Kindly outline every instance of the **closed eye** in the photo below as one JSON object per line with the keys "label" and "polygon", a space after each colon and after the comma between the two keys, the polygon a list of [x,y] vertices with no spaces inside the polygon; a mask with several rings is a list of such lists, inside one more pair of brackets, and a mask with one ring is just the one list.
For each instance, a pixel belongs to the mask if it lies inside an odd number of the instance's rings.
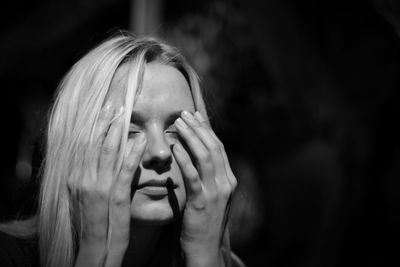
{"label": "closed eye", "polygon": [[128,138],[132,138],[135,137],[141,133],[140,131],[129,131],[128,134]]}
{"label": "closed eye", "polygon": [[128,138],[132,138],[136,136],[141,133],[141,130],[136,127],[131,125],[128,132]]}
{"label": "closed eye", "polygon": [[175,128],[174,124],[173,124],[165,130],[165,133],[174,138],[178,138],[179,137],[176,127]]}

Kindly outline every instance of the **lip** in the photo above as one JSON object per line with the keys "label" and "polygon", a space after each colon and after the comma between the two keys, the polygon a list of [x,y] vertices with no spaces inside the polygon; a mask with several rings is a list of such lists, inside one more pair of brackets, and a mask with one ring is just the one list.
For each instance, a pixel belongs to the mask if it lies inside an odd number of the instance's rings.
{"label": "lip", "polygon": [[175,189],[178,185],[174,184],[171,178],[167,178],[169,179],[162,180],[158,180],[152,179],[138,185],[135,189],[139,192],[152,198],[153,199],[161,199],[168,195],[169,191]]}
{"label": "lip", "polygon": [[168,195],[168,188],[164,186],[165,187],[155,186],[146,186],[139,189],[137,190],[144,194],[149,196],[153,196],[155,197],[159,196],[161,196],[159,197]]}
{"label": "lip", "polygon": [[135,190],[140,190],[149,187],[154,188],[152,187],[156,188],[175,189],[177,186],[170,177],[166,179],[161,180],[157,179],[152,179],[144,182],[136,186]]}

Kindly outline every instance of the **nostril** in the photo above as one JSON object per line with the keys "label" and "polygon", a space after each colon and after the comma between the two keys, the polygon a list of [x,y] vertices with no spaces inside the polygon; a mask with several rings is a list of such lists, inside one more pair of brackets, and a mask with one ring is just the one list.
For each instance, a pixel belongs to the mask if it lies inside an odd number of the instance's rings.
{"label": "nostril", "polygon": [[144,164],[144,167],[147,168],[156,170],[158,172],[164,172],[169,170],[172,162],[172,156],[170,156],[163,158],[157,157],[153,158],[146,163],[148,164]]}
{"label": "nostril", "polygon": [[160,135],[153,134],[148,136],[147,146],[143,158],[143,167],[147,169],[152,169],[158,172],[158,173],[165,172],[169,170],[173,161],[172,157],[172,153],[170,150],[170,146],[164,138],[163,132],[160,132]]}
{"label": "nostril", "polygon": [[166,162],[167,166],[168,165],[172,164],[172,156],[168,156],[165,162]]}

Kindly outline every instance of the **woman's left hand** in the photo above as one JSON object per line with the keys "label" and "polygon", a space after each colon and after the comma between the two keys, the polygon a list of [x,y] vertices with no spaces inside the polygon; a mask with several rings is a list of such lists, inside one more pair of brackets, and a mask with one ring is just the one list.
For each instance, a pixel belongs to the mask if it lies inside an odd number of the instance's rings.
{"label": "woman's left hand", "polygon": [[178,143],[174,145],[173,152],[176,160],[182,172],[184,178],[187,194],[187,200],[183,215],[181,238],[181,246],[185,256],[187,266],[225,266],[222,258],[221,243],[225,231],[229,200],[237,184],[237,181],[231,170],[223,144],[217,137],[201,114],[197,112],[193,115],[187,111],[183,111],[181,117],[176,120],[175,124],[179,134],[186,144],[191,156],[189,154],[182,145]]}

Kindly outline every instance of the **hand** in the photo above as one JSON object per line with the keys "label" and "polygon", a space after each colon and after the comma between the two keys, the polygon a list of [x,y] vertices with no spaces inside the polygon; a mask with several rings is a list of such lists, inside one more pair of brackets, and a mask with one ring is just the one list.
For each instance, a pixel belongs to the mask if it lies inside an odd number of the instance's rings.
{"label": "hand", "polygon": [[70,190],[78,193],[80,212],[83,227],[79,253],[76,266],[120,266],[126,249],[129,243],[130,221],[131,184],[135,172],[142,156],[146,142],[144,136],[137,137],[135,141],[129,139],[126,144],[127,148],[121,163],[119,163],[120,147],[122,139],[124,126],[123,106],[117,113],[108,102],[100,112],[94,134],[95,145],[89,151],[91,158],[81,175],[81,180],[77,183],[69,182]]}
{"label": "hand", "polygon": [[237,181],[231,170],[223,144],[220,141],[200,113],[196,112],[194,116],[187,111],[183,111],[182,114],[183,121],[180,117],[176,120],[175,124],[180,135],[190,151],[193,161],[186,150],[178,143],[174,145],[173,152],[176,160],[182,172],[184,178],[187,195],[187,200],[183,215],[181,238],[181,245],[187,262],[187,266],[222,266],[221,242],[226,225],[226,220],[228,209],[229,199],[237,184]]}

